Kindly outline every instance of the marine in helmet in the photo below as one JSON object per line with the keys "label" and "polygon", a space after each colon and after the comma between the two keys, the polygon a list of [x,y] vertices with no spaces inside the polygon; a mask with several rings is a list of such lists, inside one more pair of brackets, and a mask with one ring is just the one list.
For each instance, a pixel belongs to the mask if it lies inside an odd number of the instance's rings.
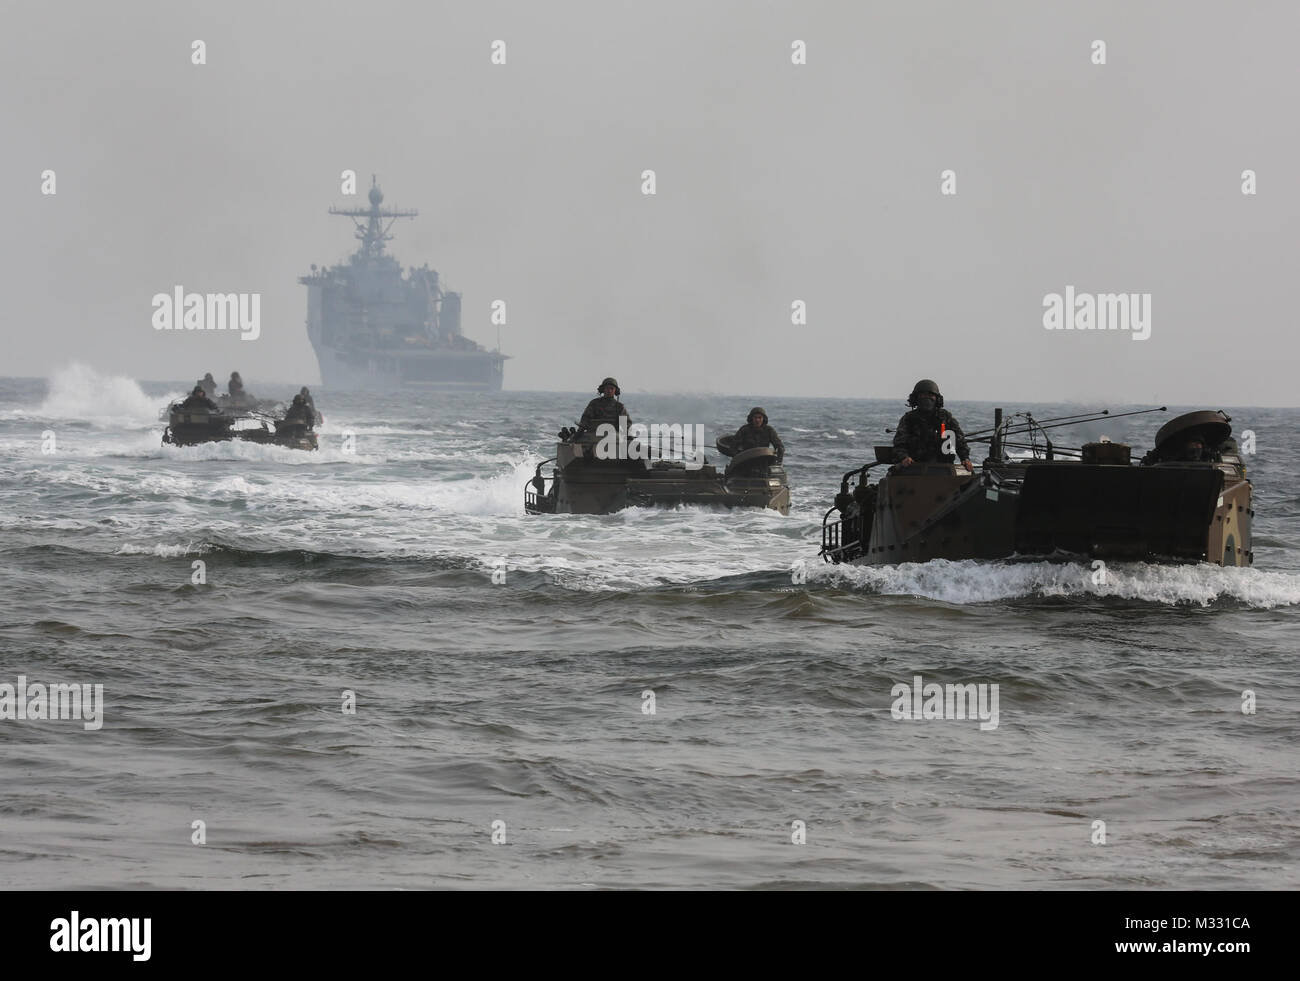
{"label": "marine in helmet", "polygon": [[[614,377],[605,377],[597,388],[598,397],[589,402],[580,419],[577,434],[593,433],[603,422],[617,426],[619,417],[628,415],[626,408],[617,397],[622,393],[617,381]],[[632,424],[629,416],[627,424]]]}
{"label": "marine in helmet", "polygon": [[208,398],[215,398],[218,386],[211,372],[207,372],[199,383],[203,389]]}
{"label": "marine in helmet", "polygon": [[220,410],[218,405],[208,397],[201,379],[196,384],[188,397],[179,404],[179,410],[184,411],[191,411],[200,410],[217,414]]}
{"label": "marine in helmet", "polygon": [[1236,440],[1228,436],[1216,441],[1216,434],[1198,428],[1180,434],[1181,438],[1171,439],[1147,452],[1141,460],[1142,465],[1147,466],[1164,462],[1206,462],[1217,463],[1224,462],[1225,454],[1239,463],[1239,448]]}
{"label": "marine in helmet", "polygon": [[731,448],[737,453],[753,448],[770,446],[776,450],[776,463],[781,464],[784,456],[784,446],[774,428],[768,424],[768,418],[764,408],[755,405],[750,411],[747,417],[747,423],[739,428],[730,442]]}
{"label": "marine in helmet", "polygon": [[943,408],[943,399],[937,383],[929,379],[921,379],[916,383],[907,403],[913,408],[900,419],[893,441],[895,464],[905,467],[916,463],[953,462],[952,454],[943,454],[942,447],[948,432],[954,433],[956,457],[969,473],[974,469],[969,457],[969,449],[959,424],[952,414]]}
{"label": "marine in helmet", "polygon": [[241,411],[253,408],[257,405],[257,399],[246,389],[239,373],[235,371],[231,375],[227,383],[227,394],[221,397],[222,401],[228,408]]}
{"label": "marine in helmet", "polygon": [[1178,459],[1184,462],[1209,462],[1214,459],[1214,455],[1206,446],[1203,438],[1199,435],[1192,435],[1183,442],[1179,452]]}
{"label": "marine in helmet", "polygon": [[314,405],[314,401],[307,386],[303,386],[299,394],[311,411],[312,418],[315,425],[321,424],[323,418]]}
{"label": "marine in helmet", "polygon": [[295,395],[283,421],[288,426],[302,426],[306,429],[311,429],[315,424],[315,413],[302,394]]}

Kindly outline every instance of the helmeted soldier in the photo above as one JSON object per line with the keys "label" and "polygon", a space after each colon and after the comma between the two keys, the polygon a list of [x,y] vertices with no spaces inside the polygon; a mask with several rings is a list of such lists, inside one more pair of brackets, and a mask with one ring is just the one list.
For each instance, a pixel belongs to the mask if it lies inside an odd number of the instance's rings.
{"label": "helmeted soldier", "polygon": [[227,384],[228,395],[233,398],[237,398],[245,394],[242,379],[239,373],[236,371],[231,374]]}
{"label": "helmeted soldier", "polygon": [[1181,440],[1149,451],[1142,457],[1141,464],[1145,466],[1163,462],[1222,462],[1224,454],[1235,456],[1239,453],[1236,441],[1229,437],[1216,444],[1201,430],[1194,430],[1184,435]]}
{"label": "helmeted soldier", "polygon": [[1203,435],[1198,432],[1188,436],[1181,446],[1176,459],[1181,462],[1221,462],[1222,458],[1221,453],[1223,446],[1210,446]]}
{"label": "helmeted soldier", "polygon": [[301,425],[308,429],[312,428],[315,424],[315,413],[302,394],[298,394],[293,397],[292,402],[284,418],[284,423],[291,425]]}
{"label": "helmeted soldier", "polygon": [[[578,434],[593,433],[601,424],[606,423],[617,426],[619,417],[628,415],[626,408],[617,397],[622,393],[617,381],[612,377],[605,377],[597,388],[598,397],[590,401],[583,413],[577,430]],[[631,424],[630,417],[627,424]]]}
{"label": "helmeted soldier", "polygon": [[187,398],[180,403],[179,408],[183,411],[203,410],[212,413],[218,413],[220,410],[218,405],[207,396],[201,379],[195,386]]}
{"label": "helmeted soldier", "polygon": [[929,379],[921,379],[916,384],[907,402],[913,408],[900,419],[893,441],[895,464],[906,467],[914,463],[954,462],[952,453],[943,453],[943,445],[949,431],[955,436],[956,458],[967,471],[974,471],[969,456],[969,449],[959,424],[953,415],[943,408],[943,399],[937,383]]}
{"label": "helmeted soldier", "polygon": [[773,447],[776,452],[776,461],[779,465],[783,461],[784,446],[774,428],[768,424],[767,414],[761,406],[754,406],[749,412],[746,424],[738,429],[730,444],[735,453],[758,447]]}
{"label": "helmeted soldier", "polygon": [[208,398],[215,398],[218,386],[211,372],[207,372],[199,383],[203,389]]}
{"label": "helmeted soldier", "polygon": [[311,411],[311,416],[314,424],[320,424],[324,419],[314,405],[314,401],[307,386],[303,386],[299,394]]}

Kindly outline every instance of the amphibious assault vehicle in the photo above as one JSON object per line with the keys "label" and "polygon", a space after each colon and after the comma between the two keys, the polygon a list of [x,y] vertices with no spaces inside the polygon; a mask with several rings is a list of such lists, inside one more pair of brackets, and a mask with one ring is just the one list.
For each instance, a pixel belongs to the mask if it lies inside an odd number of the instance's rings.
{"label": "amphibious assault vehicle", "polygon": [[[582,439],[565,429],[557,445],[556,456],[538,465],[533,478],[525,487],[525,511],[530,514],[608,514],[627,507],[699,504],[773,509],[784,515],[789,513],[790,495],[785,468],[776,461],[776,451],[766,447],[735,452],[726,436],[717,441],[718,450],[732,458],[721,473],[701,455],[698,462],[678,459],[600,459],[595,452],[596,441]],[[555,463],[549,478],[543,475],[544,466]]]}
{"label": "amphibious assault vehicle", "polygon": [[163,444],[186,446],[209,442],[238,440],[304,450],[316,450],[318,446],[317,435],[311,428],[302,424],[253,412],[233,415],[223,411],[213,412],[200,408],[184,408],[181,403],[173,403],[169,413],[169,423],[162,437]]}
{"label": "amphibious assault vehicle", "polygon": [[1037,421],[1026,412],[1005,419],[998,408],[993,429],[968,435],[968,442],[989,444],[988,458],[972,474],[952,463],[917,463],[904,468],[895,464],[875,485],[867,482],[870,469],[895,463],[893,446],[875,446],[875,461],[845,474],[834,503],[824,516],[821,555],[827,562],[872,565],[945,559],[1082,558],[1246,566],[1252,564],[1252,488],[1225,412],[1199,411],[1178,416],[1157,431],[1154,448],[1135,464],[1128,444],[1099,441],[1072,448],[1054,446],[1047,434],[1051,429],[1141,413],[1097,412]]}

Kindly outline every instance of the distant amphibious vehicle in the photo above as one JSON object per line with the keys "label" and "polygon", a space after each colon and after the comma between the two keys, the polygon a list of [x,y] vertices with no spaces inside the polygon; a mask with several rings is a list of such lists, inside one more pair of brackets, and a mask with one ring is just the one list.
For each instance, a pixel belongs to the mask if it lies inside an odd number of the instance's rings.
{"label": "distant amphibious vehicle", "polygon": [[318,440],[313,428],[319,414],[298,395],[283,418],[276,418],[259,409],[249,408],[239,410],[192,395],[185,400],[171,404],[168,413],[168,424],[162,436],[163,444],[189,446],[204,443],[238,440],[304,450],[317,450]]}
{"label": "distant amphibious vehicle", "polygon": [[[769,448],[755,448],[736,452],[730,444],[730,436],[717,439],[718,450],[732,458],[721,473],[700,454],[698,461],[671,459],[601,459],[597,453],[597,441],[562,430],[555,457],[538,465],[531,481],[525,488],[525,511],[530,514],[607,514],[629,507],[698,504],[771,509],[788,515],[791,501],[785,468],[777,462],[777,453]],[[550,478],[543,475],[544,466],[555,463]]]}
{"label": "distant amphibious vehicle", "polygon": [[[1005,419],[998,408],[993,429],[967,436],[969,443],[988,443],[989,456],[972,474],[954,462],[915,462],[902,467],[895,446],[876,446],[876,460],[845,474],[833,505],[824,517],[821,554],[827,562],[878,565],[941,559],[1080,558],[1247,566],[1252,563],[1252,488],[1225,412],[1199,411],[1178,416],[1157,431],[1154,448],[1135,464],[1129,445],[1102,440],[1071,449],[1052,445],[1047,430],[1115,418],[1105,411],[1038,421],[1025,412]],[[867,483],[869,469],[894,463],[876,484]],[[1022,451],[1013,459],[1008,450]]]}

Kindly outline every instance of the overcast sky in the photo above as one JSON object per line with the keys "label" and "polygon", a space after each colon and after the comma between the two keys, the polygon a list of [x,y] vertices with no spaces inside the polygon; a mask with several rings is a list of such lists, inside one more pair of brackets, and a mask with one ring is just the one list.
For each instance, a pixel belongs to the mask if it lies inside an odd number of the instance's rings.
{"label": "overcast sky", "polygon": [[[359,205],[374,172],[391,206],[419,209],[420,218],[396,224],[391,250],[406,265],[430,264],[465,299],[464,332],[494,347],[490,301],[506,300],[506,388],[586,390],[612,372],[628,391],[901,397],[919,376],[938,378],[948,398],[1297,405],[1298,71],[1299,3],[1287,2],[904,2],[663,0],[644,2],[88,2],[6,2],[0,15],[0,168],[10,232],[0,245],[4,343],[0,375],[46,375],[71,360],[142,379],[191,379],[203,373],[312,384],[320,375],[305,332],[306,290],[296,278],[353,250],[352,225],[326,209]],[[194,292],[261,292],[262,337],[151,329],[151,297],[180,285]],[[1072,286],[1081,293],[1150,292],[1152,335],[1044,330],[1043,296]],[[342,170],[360,174],[358,198],[339,195]],[[57,172],[57,195],[41,195],[43,170]],[[792,41],[807,42],[807,65],[791,64]],[[792,301],[807,302],[807,325],[791,324]],[[944,169],[956,172],[956,196],[939,193]],[[640,193],[644,169],[656,171],[657,195]],[[1245,169],[1257,172],[1258,194],[1240,193]],[[206,65],[190,64],[193,40],[206,42]],[[507,42],[505,66],[489,59],[496,39]],[[1094,40],[1106,41],[1106,65],[1092,64]]]}

